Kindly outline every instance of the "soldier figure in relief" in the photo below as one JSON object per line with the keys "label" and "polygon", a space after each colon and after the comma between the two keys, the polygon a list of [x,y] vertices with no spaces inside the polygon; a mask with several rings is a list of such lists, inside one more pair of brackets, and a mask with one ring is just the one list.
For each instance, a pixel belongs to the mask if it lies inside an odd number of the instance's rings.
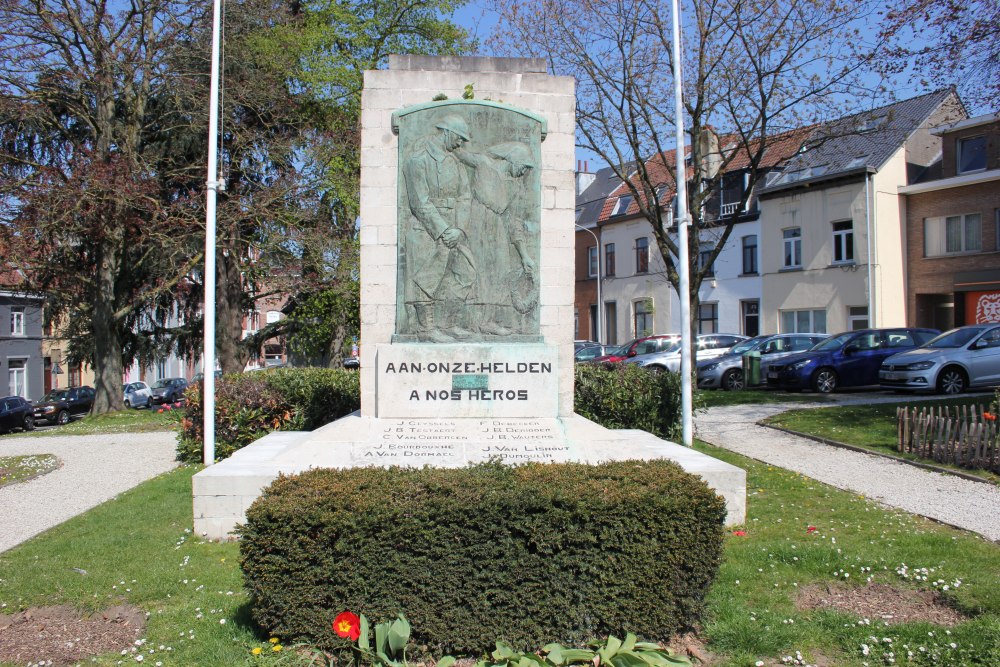
{"label": "soldier figure in relief", "polygon": [[409,328],[422,341],[444,343],[468,337],[472,333],[462,327],[467,303],[476,284],[478,275],[475,257],[470,249],[467,229],[471,196],[467,169],[456,157],[456,151],[470,139],[469,127],[459,115],[444,115],[437,121],[433,132],[418,139],[403,165],[407,204],[416,222],[408,225],[405,258],[407,269],[404,291],[408,317],[416,320],[416,327],[412,322]]}

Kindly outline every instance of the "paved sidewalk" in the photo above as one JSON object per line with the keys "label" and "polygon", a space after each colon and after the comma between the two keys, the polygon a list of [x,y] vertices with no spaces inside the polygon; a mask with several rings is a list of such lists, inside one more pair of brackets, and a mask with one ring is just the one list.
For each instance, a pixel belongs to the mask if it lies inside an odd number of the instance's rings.
{"label": "paved sidewalk", "polygon": [[30,538],[177,466],[175,459],[176,434],[169,432],[75,436],[54,436],[22,438],[0,438],[0,456],[28,454],[54,454],[63,463],[59,469],[29,481],[0,488],[0,553],[7,550]]}
{"label": "paved sidewalk", "polygon": [[[830,406],[832,402],[815,404],[795,403],[714,407],[696,416],[696,437],[712,444],[760,461],[794,471],[830,485],[864,495],[879,502],[974,532],[994,541],[1000,541],[1000,487],[926,470],[880,457],[835,447],[758,425],[757,420],[792,409]],[[838,403],[863,402],[882,402],[883,398],[863,395],[834,401]],[[898,402],[898,397],[883,399]]]}

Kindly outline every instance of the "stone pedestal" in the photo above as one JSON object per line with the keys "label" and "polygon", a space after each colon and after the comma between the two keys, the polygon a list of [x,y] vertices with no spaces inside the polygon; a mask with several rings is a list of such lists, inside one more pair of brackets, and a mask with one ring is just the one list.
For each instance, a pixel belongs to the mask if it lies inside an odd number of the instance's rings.
{"label": "stone pedestal", "polygon": [[[574,230],[575,210],[575,95],[573,78],[547,76],[544,60],[393,56],[388,70],[366,72],[362,102],[361,169],[361,411],[310,433],[272,433],[194,477],[195,531],[212,538],[226,538],[264,487],[278,476],[318,467],[413,465],[456,467],[497,458],[508,463],[669,459],[704,479],[726,502],[730,526],[745,520],[745,471],[641,431],[611,431],[573,414]],[[461,99],[471,84],[475,101]]]}

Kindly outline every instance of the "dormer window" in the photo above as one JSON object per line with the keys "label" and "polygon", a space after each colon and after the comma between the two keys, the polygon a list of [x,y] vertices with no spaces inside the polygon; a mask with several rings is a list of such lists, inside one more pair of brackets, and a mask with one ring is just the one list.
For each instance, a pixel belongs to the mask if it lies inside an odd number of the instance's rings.
{"label": "dormer window", "polygon": [[984,170],[986,169],[986,137],[983,135],[972,137],[957,140],[957,172],[960,174]]}
{"label": "dormer window", "polygon": [[618,199],[614,208],[611,214],[612,217],[620,216],[625,214],[631,205],[633,200],[633,195],[621,195]]}

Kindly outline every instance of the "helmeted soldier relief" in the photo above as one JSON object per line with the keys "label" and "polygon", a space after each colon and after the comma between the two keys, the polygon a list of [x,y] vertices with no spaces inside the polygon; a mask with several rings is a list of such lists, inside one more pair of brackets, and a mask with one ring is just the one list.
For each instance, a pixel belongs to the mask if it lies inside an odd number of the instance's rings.
{"label": "helmeted soldier relief", "polygon": [[472,101],[443,101],[397,111],[396,128],[400,136],[397,300],[395,341],[441,343],[464,342],[534,342],[540,340],[538,275],[541,199],[539,148],[545,122],[532,114],[497,103]]}
{"label": "helmeted soldier relief", "polygon": [[470,332],[460,326],[466,301],[477,280],[476,262],[469,247],[466,227],[468,223],[471,197],[468,173],[453,153],[471,138],[466,122],[458,115],[445,115],[435,125],[435,131],[418,139],[403,166],[409,210],[418,223],[408,229],[406,259],[409,269],[405,295],[407,307],[412,307],[419,339],[431,342],[446,342],[467,337]]}

